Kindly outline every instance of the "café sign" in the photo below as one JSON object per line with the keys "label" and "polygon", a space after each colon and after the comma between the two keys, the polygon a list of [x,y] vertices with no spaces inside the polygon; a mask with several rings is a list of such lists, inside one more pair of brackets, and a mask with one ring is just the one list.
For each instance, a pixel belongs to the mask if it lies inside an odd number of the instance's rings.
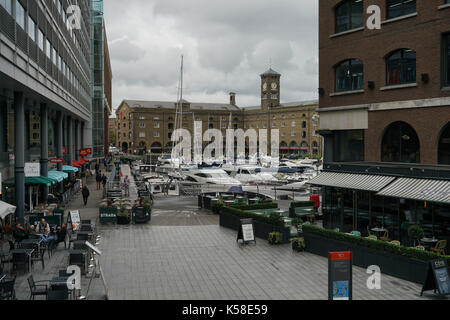
{"label": "caf\u00e9 sign", "polygon": [[32,162],[34,163],[25,163],[25,177],[39,177],[41,176],[40,171],[40,163],[36,162]]}

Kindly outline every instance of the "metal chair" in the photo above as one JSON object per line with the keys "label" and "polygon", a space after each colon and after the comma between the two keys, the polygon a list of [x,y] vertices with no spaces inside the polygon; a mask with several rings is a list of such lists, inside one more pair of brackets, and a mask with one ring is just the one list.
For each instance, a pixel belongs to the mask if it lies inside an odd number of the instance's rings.
{"label": "metal chair", "polygon": [[77,234],[77,240],[79,240],[88,241],[89,239],[89,238],[88,234]]}
{"label": "metal chair", "polygon": [[380,239],[381,241],[388,242],[390,241],[389,236],[389,232],[387,229],[384,234]]}
{"label": "metal chair", "polygon": [[85,274],[85,264],[86,266],[85,258],[84,254],[80,253],[71,253],[69,256],[69,265],[75,265],[80,267],[82,274]]}
{"label": "metal chair", "polygon": [[13,253],[12,258],[12,266],[13,271],[17,270],[19,266],[23,266],[24,271],[26,272],[29,269],[29,258],[27,254],[23,252],[24,253]]}
{"label": "metal chair", "polygon": [[431,251],[436,253],[438,254],[445,255],[445,251],[447,244],[447,240],[441,240],[437,242],[435,247],[430,249]]}
{"label": "metal chair", "polygon": [[373,240],[378,240],[378,237],[374,235],[370,235],[366,238],[368,239]]}
{"label": "metal chair", "polygon": [[15,276],[14,278],[9,280],[5,280],[0,283],[0,300],[16,300],[15,289],[14,289],[16,278]]}
{"label": "metal chair", "polygon": [[4,269],[4,265],[7,264],[11,265],[12,263],[12,258],[8,255],[4,254],[4,253],[1,247],[0,250],[0,262],[2,269]]}
{"label": "metal chair", "polygon": [[401,246],[401,245],[400,241],[394,240],[390,242],[392,245]]}
{"label": "metal chair", "polygon": [[426,251],[426,248],[424,246],[420,245],[419,245],[415,247],[417,250]]}
{"label": "metal chair", "polygon": [[361,237],[361,233],[358,231],[352,231],[351,233],[352,235],[357,237]]}
{"label": "metal chair", "polygon": [[39,281],[35,282],[33,277],[31,274],[27,279],[29,285],[30,291],[30,300],[34,299],[35,296],[46,296],[47,298],[48,292],[48,287],[49,287],[46,283],[46,285],[37,284],[40,283],[45,283],[43,282],[49,283],[49,281]]}

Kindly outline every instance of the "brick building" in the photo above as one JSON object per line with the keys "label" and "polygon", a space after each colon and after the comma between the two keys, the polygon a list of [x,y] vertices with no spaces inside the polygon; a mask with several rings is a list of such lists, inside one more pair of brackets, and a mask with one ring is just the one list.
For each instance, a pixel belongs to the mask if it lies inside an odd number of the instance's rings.
{"label": "brick building", "polygon": [[[450,0],[419,0],[415,1],[383,0],[362,1],[354,0],[320,0],[319,5],[319,94],[320,134],[324,136],[324,172],[310,183],[322,187],[323,195],[324,227],[337,228],[343,231],[358,230],[367,235],[375,225],[384,230],[389,238],[400,240],[406,245],[411,244],[408,235],[408,227],[413,224],[421,224],[427,236],[450,240],[450,35]],[[381,29],[370,30],[366,25],[367,9],[371,5],[378,5],[381,10]]]}
{"label": "brick building", "polygon": [[[315,155],[320,157],[322,153],[322,138],[317,134],[318,124],[317,101],[306,101],[286,103],[280,103],[281,75],[270,68],[268,71],[261,75],[261,105],[257,106],[242,108],[236,104],[236,94],[232,92],[229,97],[229,103],[192,103],[184,100],[183,107],[183,128],[188,130],[192,133],[194,120],[203,122],[203,133],[209,129],[220,129],[225,138],[227,128],[251,130],[267,129],[269,138],[272,129],[280,129],[280,154],[286,154],[299,153]],[[175,129],[176,107],[176,102],[144,101],[124,100],[116,111],[117,145],[123,152],[142,153],[149,151],[153,153],[170,152],[172,147],[172,135]]]}

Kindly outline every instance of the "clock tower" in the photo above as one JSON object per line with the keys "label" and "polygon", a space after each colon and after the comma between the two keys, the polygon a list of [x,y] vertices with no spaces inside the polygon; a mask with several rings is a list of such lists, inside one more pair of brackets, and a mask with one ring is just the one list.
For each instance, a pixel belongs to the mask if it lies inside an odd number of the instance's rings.
{"label": "clock tower", "polygon": [[271,68],[261,75],[261,102],[262,110],[266,110],[280,105],[280,82],[281,74],[278,73]]}

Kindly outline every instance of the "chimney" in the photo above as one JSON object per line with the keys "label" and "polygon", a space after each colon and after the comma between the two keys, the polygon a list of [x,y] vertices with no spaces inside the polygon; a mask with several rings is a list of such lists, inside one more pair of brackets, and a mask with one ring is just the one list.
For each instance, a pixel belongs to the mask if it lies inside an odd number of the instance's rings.
{"label": "chimney", "polygon": [[230,94],[230,104],[234,106],[236,105],[236,93],[232,92]]}

